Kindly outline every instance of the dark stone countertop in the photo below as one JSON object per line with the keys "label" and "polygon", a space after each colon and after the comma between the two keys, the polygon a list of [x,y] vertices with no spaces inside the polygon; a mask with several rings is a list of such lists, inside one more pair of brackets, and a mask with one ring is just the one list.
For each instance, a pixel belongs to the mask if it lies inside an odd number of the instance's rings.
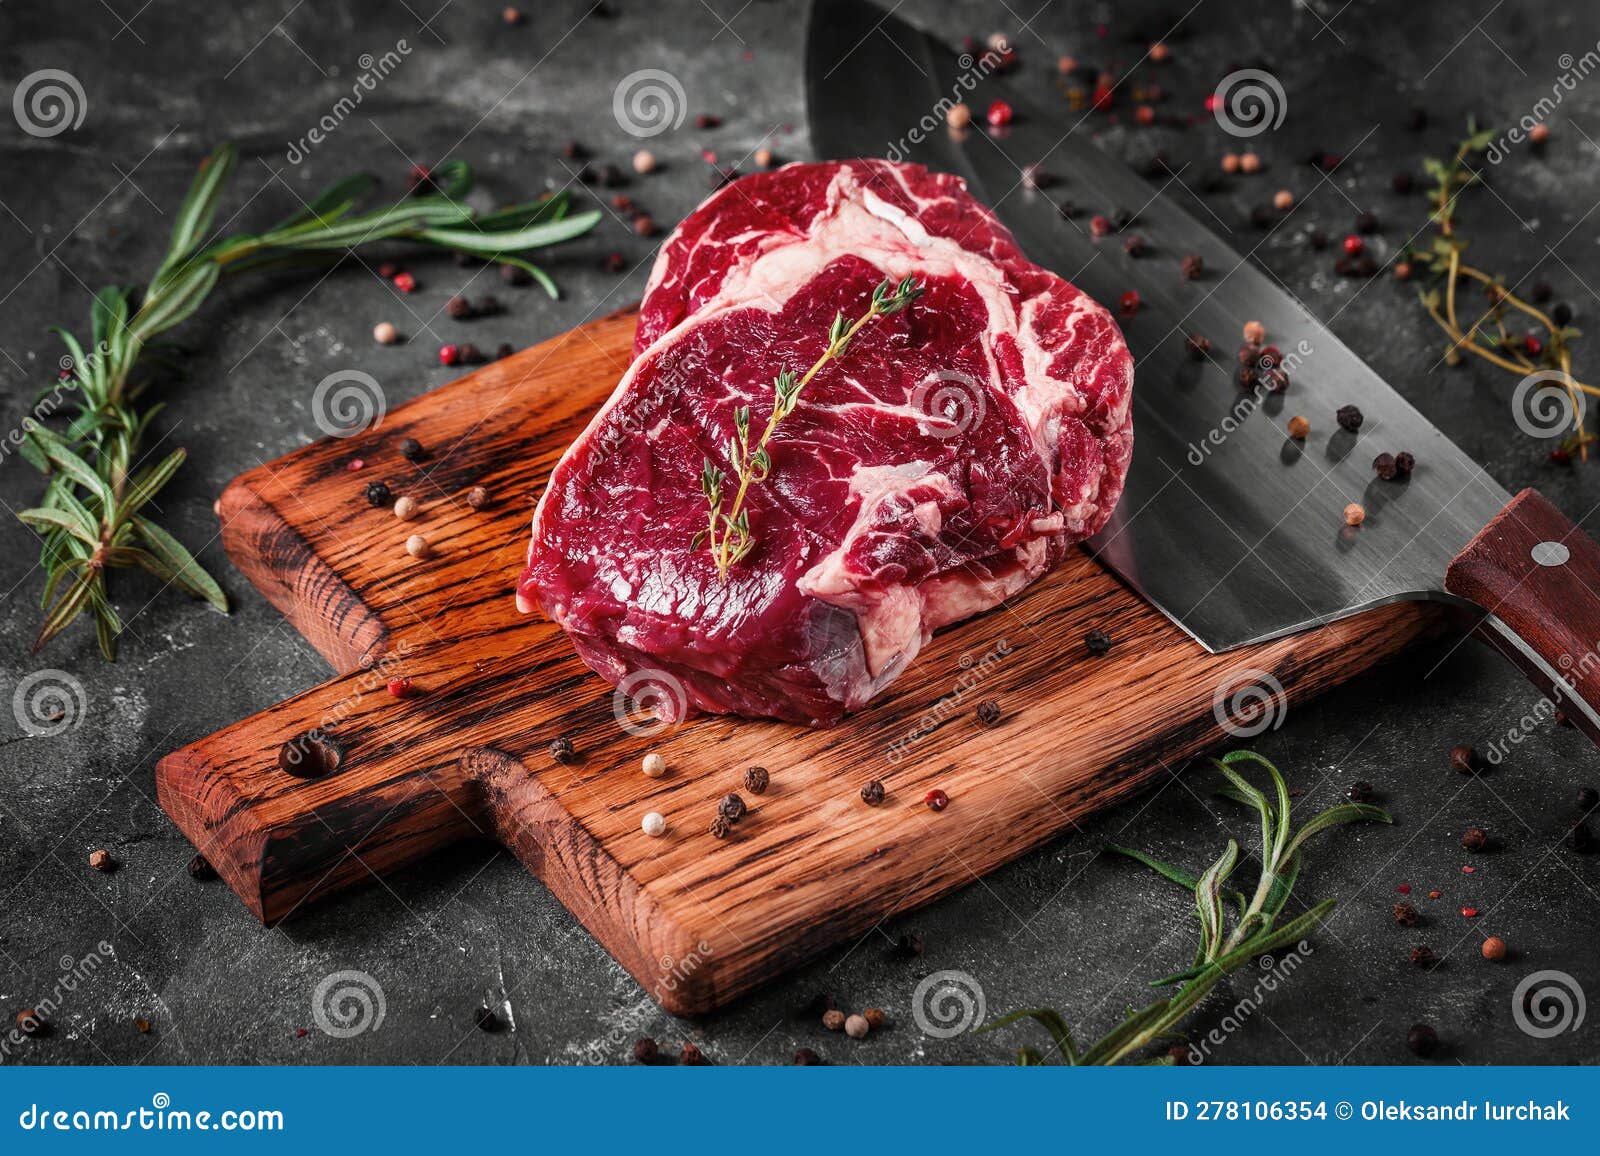
{"label": "dark stone countertop", "polygon": [[[156,757],[323,680],[327,666],[227,564],[209,507],[229,477],[317,437],[308,403],[327,372],[358,363],[405,397],[447,381],[432,348],[456,332],[441,306],[468,272],[433,257],[409,261],[425,288],[403,300],[363,268],[231,282],[178,335],[182,375],[156,428],[163,444],[188,446],[190,460],[161,500],[163,518],[228,587],[236,612],[224,619],[119,573],[115,596],[129,624],[118,665],[103,665],[84,626],[30,657],[41,585],[32,538],[8,516],[0,567],[0,688],[54,667],[81,681],[87,707],[62,735],[28,738],[9,717],[0,729],[0,1006],[8,1012],[60,993],[51,1037],[0,1048],[0,1062],[625,1062],[636,1036],[695,1041],[715,1063],[784,1063],[803,1045],[838,1063],[1003,1062],[1037,1031],[929,1039],[912,1023],[912,992],[924,974],[954,968],[975,977],[990,1013],[1051,1003],[1088,1037],[1149,996],[1144,981],[1187,963],[1194,927],[1183,894],[1128,863],[1095,856],[1103,840],[1134,844],[1197,870],[1251,823],[1210,797],[1209,771],[1197,766],[939,903],[901,917],[700,1023],[666,1017],[546,891],[494,847],[465,846],[266,931],[225,888],[186,877],[191,848],[153,802]],[[195,162],[221,137],[237,139],[243,156],[224,210],[242,227],[268,224],[330,178],[365,167],[397,192],[411,163],[458,155],[480,169],[486,206],[573,181],[560,146],[573,137],[622,166],[638,144],[614,123],[610,93],[624,74],[657,67],[681,79],[693,112],[722,116],[719,129],[684,127],[651,142],[665,169],[626,190],[664,224],[677,220],[709,190],[701,148],[742,159],[767,140],[782,158],[807,157],[799,63],[804,7],[770,0],[614,0],[609,16],[582,0],[532,4],[527,22],[508,28],[496,3],[394,3],[88,4],[12,0],[0,7],[0,78],[6,93],[38,69],[63,68],[81,82],[88,108],[81,127],[46,140],[0,123],[0,387],[13,422],[54,374],[61,351],[47,324],[84,329],[94,287],[149,276]],[[1524,975],[1553,968],[1595,988],[1600,861],[1560,847],[1579,783],[1600,782],[1592,749],[1576,732],[1537,720],[1499,768],[1469,779],[1446,766],[1447,747],[1519,734],[1538,696],[1484,646],[1451,638],[1302,707],[1259,743],[1315,806],[1368,779],[1397,825],[1337,832],[1315,846],[1299,894],[1343,899],[1308,960],[1259,1002],[1247,972],[1195,1020],[1200,1035],[1240,1011],[1213,1063],[1404,1062],[1406,1028],[1427,1021],[1460,1063],[1567,1063],[1600,1059],[1594,1027],[1537,1040],[1514,1025],[1511,994]],[[1209,172],[1230,142],[1203,116],[1202,95],[1229,69],[1259,62],[1281,76],[1289,100],[1286,126],[1256,141],[1267,171],[1203,196],[1271,271],[1509,489],[1535,485],[1595,531],[1600,464],[1560,466],[1511,423],[1511,377],[1478,365],[1453,370],[1408,287],[1338,278],[1307,232],[1347,233],[1357,206],[1381,218],[1372,249],[1384,260],[1423,222],[1423,200],[1391,192],[1390,174],[1449,148],[1469,111],[1498,126],[1526,115],[1600,35],[1593,6],[1505,3],[1252,3],[1047,5],[1026,24],[1003,4],[907,2],[900,13],[951,38],[1005,31],[1021,51],[1020,84],[1050,86],[1060,53],[1121,70],[1166,33],[1173,59],[1138,73],[1170,94],[1162,107],[1200,113],[1193,128],[1087,125],[1109,150],[1139,160],[1156,146]],[[1543,153],[1519,148],[1465,204],[1476,259],[1524,284],[1546,280],[1587,329],[1600,282],[1600,80],[1564,91]],[[638,298],[653,245],[610,212],[596,233],[547,256],[563,299],[509,290],[510,312],[472,330],[478,344],[528,344]],[[310,1006],[319,981],[342,969],[369,972],[385,992],[382,1028],[338,1039],[316,1028]],[[299,164],[285,152],[351,88],[365,54],[380,57],[405,42],[400,64]],[[824,1032],[804,1007],[821,991],[848,1007],[883,1006],[894,1026],[858,1044]],[[37,499],[39,476],[12,455],[0,465],[0,502],[12,512]],[[1304,199],[1286,227],[1254,234],[1248,212],[1283,186]],[[1416,930],[1397,928],[1389,910],[1403,881],[1427,918]],[[485,997],[510,1011],[511,1031],[479,1032],[472,1011]],[[375,348],[369,332],[386,318],[416,336],[411,345]],[[1466,824],[1488,827],[1493,851],[1468,857],[1457,844]],[[927,942],[921,960],[892,959],[889,946],[912,928]],[[1313,150],[1347,158],[1328,182],[1304,162]],[[1488,933],[1510,942],[1510,959],[1489,965],[1477,950]],[[1445,958],[1431,974],[1406,962],[1419,941]],[[103,876],[85,866],[92,849],[107,848],[123,867]],[[1428,110],[1427,129],[1407,131],[1412,106]]]}

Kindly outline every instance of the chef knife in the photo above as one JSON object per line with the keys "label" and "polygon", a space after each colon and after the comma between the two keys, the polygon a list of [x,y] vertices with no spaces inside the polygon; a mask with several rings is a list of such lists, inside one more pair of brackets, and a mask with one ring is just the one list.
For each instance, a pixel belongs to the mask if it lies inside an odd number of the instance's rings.
{"label": "chef knife", "polygon": [[[1108,527],[1088,545],[1096,557],[1209,651],[1216,652],[1328,624],[1396,600],[1442,600],[1461,610],[1596,742],[1600,734],[1600,548],[1541,495],[1528,489],[1513,498],[1270,277],[1188,211],[1186,202],[1222,225],[1176,175],[1143,178],[1095,145],[1080,114],[1035,109],[979,58],[952,49],[868,0],[813,0],[805,60],[808,125],[813,149],[822,158],[889,157],[960,175],[1014,233],[1023,251],[1113,309],[1130,289],[1142,302],[1136,313],[1119,318],[1136,361],[1133,458],[1124,495]],[[1283,353],[1292,384],[1285,395],[1240,390],[1232,347],[1247,320],[1260,320]],[[943,115],[956,102],[972,102],[978,117],[991,98],[1002,95],[1020,114],[1004,132],[948,130]],[[1137,258],[1124,252],[1122,236],[1091,237],[1087,215],[1129,212],[1151,251]],[[1418,463],[1408,481],[1381,481],[1370,464],[1379,450],[1410,451]],[[1312,433],[1302,443],[1286,437],[1283,421],[1291,412],[1311,415]],[[1190,332],[1210,335],[1216,347],[1197,364],[1185,350]],[[1366,419],[1356,433],[1337,425],[1334,411],[1355,404]],[[1195,281],[1180,275],[1179,258],[1198,254],[1207,272]],[[1023,178],[1028,166],[1063,177],[1059,187]],[[1366,509],[1360,528],[1345,526],[1342,511],[1354,502]],[[1085,216],[1063,215],[1063,200],[1079,205]]]}

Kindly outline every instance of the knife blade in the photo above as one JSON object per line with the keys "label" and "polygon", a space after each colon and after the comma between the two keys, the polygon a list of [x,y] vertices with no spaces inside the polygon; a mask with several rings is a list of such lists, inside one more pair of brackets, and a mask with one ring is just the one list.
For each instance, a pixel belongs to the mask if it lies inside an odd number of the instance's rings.
{"label": "knife blade", "polygon": [[[1109,305],[1133,289],[1143,306],[1120,321],[1136,362],[1133,459],[1125,493],[1109,525],[1088,545],[1095,556],[1208,650],[1216,652],[1324,625],[1398,599],[1438,599],[1467,610],[1486,635],[1600,742],[1600,616],[1600,549],[1532,490],[1513,498],[1272,278],[1183,207],[1210,212],[1175,175],[1147,180],[1094,145],[1081,119],[1042,109],[985,72],[985,61],[962,54],[867,0],[813,0],[805,62],[808,129],[818,157],[889,157],[960,175],[1013,232],[1025,254]],[[1263,322],[1293,381],[1285,395],[1240,390],[1233,350],[1246,320]],[[1099,239],[1057,207],[1066,197],[1089,213],[1129,212],[1152,252],[1135,259],[1116,235]],[[1001,95],[1021,113],[1004,133],[946,128],[944,111]],[[1371,458],[1383,449],[1413,452],[1419,465],[1406,483],[1376,479]],[[1283,421],[1294,412],[1311,416],[1312,434],[1302,443],[1287,437]],[[1060,187],[1035,188],[1023,175],[1031,164],[1065,177]],[[1193,362],[1184,345],[1191,331],[1215,342],[1209,360]],[[1355,404],[1366,419],[1356,434],[1335,424],[1336,409]],[[1202,257],[1207,271],[1199,281],[1182,278],[1178,260],[1189,253]],[[1359,531],[1345,526],[1341,512],[1353,502],[1367,511]],[[1576,675],[1577,654],[1594,658]]]}

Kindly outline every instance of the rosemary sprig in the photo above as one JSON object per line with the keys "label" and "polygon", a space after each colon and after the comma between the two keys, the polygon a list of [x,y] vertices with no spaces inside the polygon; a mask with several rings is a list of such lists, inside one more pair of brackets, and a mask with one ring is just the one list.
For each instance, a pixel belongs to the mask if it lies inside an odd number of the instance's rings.
{"label": "rosemary sprig", "polygon": [[[1239,846],[1231,839],[1221,856],[1197,878],[1133,849],[1107,844],[1107,850],[1133,858],[1194,895],[1201,934],[1192,967],[1151,982],[1152,987],[1177,986],[1178,991],[1141,1009],[1130,1011],[1120,1024],[1086,1049],[1079,1050],[1063,1017],[1052,1008],[1025,1009],[1005,1016],[980,1029],[988,1032],[1029,1017],[1045,1027],[1066,1064],[1077,1066],[1118,1064],[1158,1040],[1175,1035],[1184,1020],[1223,978],[1265,953],[1298,942],[1315,929],[1335,907],[1334,899],[1324,901],[1297,917],[1279,924],[1301,868],[1303,846],[1314,834],[1350,822],[1393,822],[1386,810],[1366,804],[1350,803],[1327,808],[1294,832],[1291,821],[1292,802],[1281,774],[1269,760],[1251,751],[1235,751],[1213,762],[1227,780],[1218,794],[1251,807],[1260,815],[1263,868],[1250,898],[1224,886],[1239,863]],[[1261,765],[1270,776],[1271,798],[1234,769],[1247,761]],[[1019,1051],[1019,1064],[1038,1064],[1044,1058],[1030,1047]],[[1239,911],[1230,931],[1227,924],[1226,907],[1229,902]],[[1163,1056],[1148,1062],[1173,1063],[1171,1057]]]}
{"label": "rosemary sprig", "polygon": [[[226,142],[205,159],[175,218],[167,253],[143,293],[132,287],[113,286],[100,290],[91,306],[91,346],[87,351],[68,329],[54,327],[70,354],[70,375],[39,397],[18,452],[50,478],[40,505],[18,516],[41,535],[45,619],[33,646],[36,652],[86,611],[94,616],[100,650],[112,661],[123,624],[109,597],[105,576],[111,568],[137,567],[226,613],[227,596],[184,546],[148,516],[150,503],[186,459],[178,448],[154,465],[140,466],[141,445],[160,404],[141,409],[137,403],[147,382],[134,376],[151,340],[186,320],[201,306],[224,273],[258,269],[305,254],[336,257],[378,240],[408,241],[467,253],[527,270],[553,297],[557,290],[548,275],[519,254],[580,235],[600,219],[597,210],[567,216],[568,200],[562,193],[479,216],[460,202],[474,180],[465,162],[452,161],[432,171],[427,192],[361,214],[352,211],[377,183],[370,175],[352,175],[332,185],[269,231],[207,240],[219,201],[236,162],[235,147]],[[54,432],[36,420],[52,413],[66,390],[73,393],[74,418],[63,434]]]}
{"label": "rosemary sprig", "polygon": [[[1559,370],[1571,405],[1576,428],[1572,444],[1586,461],[1588,445],[1597,438],[1586,431],[1576,392],[1600,397],[1600,389],[1578,381],[1573,377],[1571,342],[1581,334],[1576,328],[1560,325],[1543,311],[1510,292],[1503,278],[1466,264],[1463,255],[1469,242],[1461,233],[1457,204],[1462,192],[1483,182],[1483,175],[1472,161],[1495,141],[1495,130],[1478,128],[1474,119],[1468,118],[1467,132],[1450,159],[1424,158],[1424,170],[1435,184],[1428,194],[1433,235],[1423,247],[1412,246],[1404,257],[1436,274],[1435,283],[1419,290],[1419,298],[1429,315],[1451,340],[1444,355],[1448,364],[1458,364],[1464,351],[1520,377],[1545,369]],[[1464,278],[1482,283],[1489,305],[1481,318],[1464,327],[1457,313],[1457,287]],[[1535,321],[1543,332],[1537,356],[1529,355],[1526,335],[1511,333],[1506,326],[1507,310],[1520,312]]]}
{"label": "rosemary sprig", "polygon": [[887,278],[874,289],[869,309],[852,323],[839,311],[829,330],[827,349],[803,375],[797,378],[791,370],[782,369],[774,379],[774,407],[765,428],[752,447],[750,440],[750,408],[742,405],[735,410],[735,436],[726,443],[726,456],[739,484],[726,511],[723,507],[726,474],[706,456],[701,477],[701,488],[707,504],[707,525],[692,538],[691,551],[709,544],[721,581],[726,582],[732,567],[748,555],[755,543],[744,502],[750,486],[764,482],[770,476],[772,465],[767,445],[780,423],[793,412],[805,387],[829,361],[842,357],[857,334],[876,318],[900,312],[921,296],[925,288],[910,275],[897,283]]}

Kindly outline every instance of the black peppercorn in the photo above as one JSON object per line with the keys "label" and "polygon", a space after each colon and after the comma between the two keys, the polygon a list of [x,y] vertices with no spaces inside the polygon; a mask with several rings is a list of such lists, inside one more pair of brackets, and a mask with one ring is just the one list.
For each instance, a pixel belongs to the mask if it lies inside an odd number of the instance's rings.
{"label": "black peppercorn", "polygon": [[1337,424],[1343,429],[1352,433],[1358,431],[1364,420],[1363,415],[1359,408],[1354,405],[1346,405],[1338,408],[1336,415]]}
{"label": "black peppercorn", "polygon": [[895,948],[895,953],[905,958],[915,958],[920,957],[924,954],[925,948],[924,942],[921,936],[914,932],[903,933],[898,939]]}
{"label": "black peppercorn", "polygon": [[1464,744],[1458,744],[1449,751],[1449,762],[1452,768],[1462,774],[1474,774],[1478,768],[1475,752],[1471,746]]}
{"label": "black peppercorn", "polygon": [[481,350],[472,343],[464,343],[459,346],[459,358],[462,364],[482,364],[486,359]]}
{"label": "black peppercorn", "polygon": [[606,164],[601,167],[599,174],[600,183],[605,187],[619,187],[627,184],[627,179],[619,167],[613,164]]}
{"label": "black peppercorn", "polygon": [[682,1046],[680,1054],[680,1063],[685,1066],[707,1066],[708,1062],[699,1047],[691,1042],[685,1042]]}
{"label": "black peppercorn", "polygon": [[980,722],[987,726],[994,726],[999,722],[1002,716],[1002,709],[997,701],[992,699],[987,699],[980,703],[976,709],[976,716]]}
{"label": "black peppercorn", "polygon": [[1381,480],[1392,480],[1397,476],[1396,464],[1394,455],[1384,451],[1375,457],[1372,464],[1375,472]]}
{"label": "black peppercorn", "polygon": [[1558,303],[1552,308],[1551,317],[1558,327],[1563,327],[1569,324],[1573,318],[1573,311],[1571,305],[1564,303]]}
{"label": "black peppercorn", "polygon": [[561,764],[569,764],[575,761],[576,755],[575,747],[569,738],[562,736],[552,741],[549,745],[549,752],[552,759]]}
{"label": "black peppercorn", "polygon": [[1362,212],[1355,219],[1355,231],[1360,234],[1375,234],[1379,229],[1379,220],[1373,212]]}
{"label": "black peppercorn", "polygon": [[1595,843],[1592,834],[1586,823],[1580,820],[1571,827],[1564,841],[1565,846],[1570,850],[1580,853],[1590,851]]}
{"label": "black peppercorn", "polygon": [[516,351],[512,343],[502,342],[497,347],[494,357],[495,360],[502,360],[512,355]]}
{"label": "black peppercorn", "polygon": [[474,1011],[474,1023],[481,1030],[488,1032],[498,1032],[502,1026],[502,1020],[495,1010],[486,1004],[481,1004]]}
{"label": "black peppercorn", "polygon": [[1394,461],[1397,477],[1401,479],[1408,478],[1415,468],[1415,456],[1403,450],[1395,455]]}
{"label": "black peppercorn", "polygon": [[365,488],[365,498],[372,507],[383,507],[389,505],[392,500],[392,494],[390,488],[384,483],[380,481],[375,481],[367,484]]}
{"label": "black peppercorn", "polygon": [[728,820],[719,814],[713,818],[709,826],[709,833],[715,838],[720,840],[728,837],[732,829]]}
{"label": "black peppercorn", "polygon": [[1488,845],[1489,838],[1487,833],[1482,827],[1470,826],[1465,830],[1461,839],[1461,844],[1464,849],[1471,851],[1479,851]]}
{"label": "black peppercorn", "polygon": [[877,806],[882,802],[885,796],[885,788],[879,780],[871,780],[860,790],[861,797],[868,806]]}
{"label": "black peppercorn", "polygon": [[1131,257],[1142,257],[1147,250],[1147,243],[1141,234],[1131,234],[1124,241],[1124,251]]}
{"label": "black peppercorn", "polygon": [[189,876],[198,881],[208,881],[216,878],[216,871],[212,866],[203,856],[196,854],[188,862],[186,869]]}
{"label": "black peppercorn", "polygon": [[1391,177],[1391,183],[1395,192],[1402,195],[1410,194],[1413,187],[1413,175],[1407,171],[1398,171]]}
{"label": "black peppercorn", "polygon": [[1576,805],[1580,811],[1589,812],[1600,806],[1600,794],[1595,788],[1586,786],[1579,789],[1575,798]]}
{"label": "black peppercorn", "polygon": [[527,270],[515,265],[503,264],[500,267],[500,275],[503,282],[512,286],[521,287],[532,283],[533,277]]}
{"label": "black peppercorn", "polygon": [[36,1009],[30,1007],[23,1009],[16,1013],[15,1020],[16,1028],[22,1035],[32,1038],[42,1037],[50,1034],[50,1028],[48,1023]]}
{"label": "black peppercorn", "polygon": [[1411,963],[1416,966],[1425,969],[1434,967],[1438,961],[1435,952],[1429,947],[1425,945],[1419,945],[1412,948],[1409,958]]}
{"label": "black peppercorn", "polygon": [[1200,333],[1191,333],[1186,340],[1186,349],[1191,359],[1197,361],[1205,361],[1212,347],[1210,340]]}
{"label": "black peppercorn", "polygon": [[474,314],[471,304],[464,296],[454,295],[446,301],[445,311],[451,318],[459,320],[470,319]]}
{"label": "black peppercorn", "polygon": [[658,1046],[655,1040],[649,1037],[644,1037],[635,1042],[632,1052],[634,1060],[641,1064],[652,1064],[657,1061],[659,1054]]}
{"label": "black peppercorn", "polygon": [[1416,1055],[1423,1058],[1431,1057],[1438,1049],[1438,1039],[1436,1031],[1430,1026],[1422,1024],[1412,1026],[1407,1034],[1407,1046]]}
{"label": "black peppercorn", "polygon": [[575,139],[570,139],[563,145],[563,155],[569,159],[582,159],[588,155],[587,151],[581,143]]}
{"label": "black peppercorn", "polygon": [[1280,394],[1286,392],[1290,384],[1290,378],[1288,374],[1283,368],[1275,366],[1261,371],[1261,381],[1268,391],[1275,394]]}
{"label": "black peppercorn", "polygon": [[817,1066],[821,1064],[820,1058],[815,1051],[809,1048],[799,1048],[794,1052],[793,1063],[797,1066]]}
{"label": "black peppercorn", "polygon": [[400,453],[406,460],[415,462],[424,458],[424,451],[420,442],[414,438],[408,437],[400,442],[398,448]]}
{"label": "black peppercorn", "polygon": [[1113,639],[1106,631],[1097,628],[1090,631],[1084,637],[1085,644],[1090,654],[1099,657],[1107,653],[1113,645]]}
{"label": "black peppercorn", "polygon": [[1204,274],[1204,262],[1202,257],[1197,254],[1191,254],[1183,257],[1180,263],[1180,272],[1185,280],[1197,280]]}
{"label": "black peppercorn", "polygon": [[499,300],[491,295],[484,295],[473,306],[474,315],[480,317],[496,316],[503,311]]}
{"label": "black peppercorn", "polygon": [[1401,902],[1395,904],[1393,908],[1393,915],[1397,924],[1406,927],[1416,926],[1420,919],[1418,911],[1409,903]]}
{"label": "black peppercorn", "polygon": [[1368,781],[1355,781],[1348,790],[1348,797],[1352,802],[1361,803],[1369,803],[1374,796],[1374,789]]}
{"label": "black peppercorn", "polygon": [[752,766],[746,769],[744,777],[744,787],[755,795],[763,795],[768,788],[770,781],[769,773],[766,768],[759,766]]}
{"label": "black peppercorn", "polygon": [[742,797],[736,793],[729,793],[720,801],[718,809],[719,815],[732,823],[736,822],[746,814],[746,805]]}

